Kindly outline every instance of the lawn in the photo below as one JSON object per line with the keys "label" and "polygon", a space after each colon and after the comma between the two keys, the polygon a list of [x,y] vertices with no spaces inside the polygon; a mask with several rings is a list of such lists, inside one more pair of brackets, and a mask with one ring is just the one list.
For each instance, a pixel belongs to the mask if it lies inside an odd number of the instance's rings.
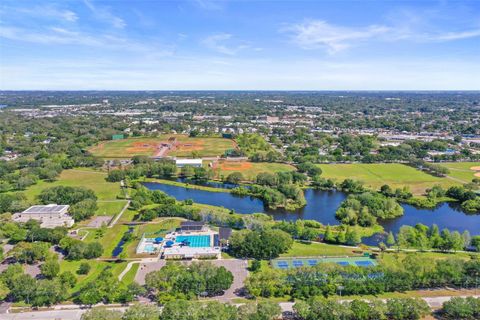
{"label": "lawn", "polygon": [[305,242],[295,241],[291,249],[286,253],[279,255],[282,257],[296,257],[319,256],[339,256],[354,255],[352,251],[358,249],[335,245],[331,245],[323,243],[318,243],[314,242],[310,243]]}
{"label": "lawn", "polygon": [[104,141],[89,149],[93,155],[104,158],[130,158],[136,155],[154,156],[159,150],[161,143],[167,143],[170,137],[175,137],[177,141],[176,147],[162,155],[182,157],[191,157],[194,151],[198,157],[219,156],[224,154],[226,150],[237,148],[234,140],[217,137],[191,137],[184,135],[165,134],[157,137],[140,137],[117,140]]}
{"label": "lawn", "polygon": [[[474,177],[476,171],[470,169],[473,167],[480,167],[480,162],[457,162],[453,163],[443,163],[439,164],[447,168],[451,171],[448,176],[461,180],[465,183],[471,182]],[[480,174],[480,170],[478,170],[479,176]]]}
{"label": "lawn", "polygon": [[96,229],[90,229],[88,234],[84,241],[85,242],[97,242],[101,243],[104,249],[102,256],[102,258],[111,258],[113,249],[115,248],[122,238],[125,232],[129,230],[127,225],[119,224],[118,223],[111,228],[107,228],[103,236],[97,237]]}
{"label": "lawn", "polygon": [[216,178],[220,179],[227,176],[231,173],[236,172],[241,172],[246,180],[250,181],[254,181],[257,175],[262,172],[274,173],[279,172],[287,172],[297,170],[292,166],[287,164],[277,163],[267,163],[263,162],[259,163],[255,162],[248,162],[220,161],[214,168]]}
{"label": "lawn", "polygon": [[43,189],[58,186],[63,186],[84,187],[93,190],[98,198],[98,200],[115,200],[117,196],[121,194],[120,184],[118,183],[107,182],[104,178],[108,175],[105,172],[97,171],[85,168],[77,169],[64,170],[57,179],[56,181],[52,182],[39,181],[38,183],[29,187],[24,192],[28,199],[28,200],[33,201],[37,195],[39,195]]}
{"label": "lawn", "polygon": [[[77,282],[74,288],[72,288],[70,294],[78,291],[87,283],[97,278],[101,271],[108,267],[110,267],[113,274],[117,276],[125,269],[127,262],[110,262],[94,260],[84,260],[72,261],[62,260],[60,263],[60,272],[71,271],[77,278]],[[91,268],[89,273],[86,275],[80,275],[76,273],[81,263],[85,262],[89,264]]]}
{"label": "lawn", "polygon": [[368,186],[372,188],[379,189],[382,185],[387,184],[394,188],[408,186],[414,195],[420,195],[424,193],[426,189],[438,184],[446,188],[459,183],[450,179],[435,177],[403,164],[320,164],[319,166],[323,171],[322,176],[326,178],[330,178],[340,182],[348,178],[362,181]]}
{"label": "lawn", "polygon": [[141,263],[134,263],[131,268],[123,277],[121,281],[123,284],[128,285],[133,282],[136,274],[139,268],[140,264]]}

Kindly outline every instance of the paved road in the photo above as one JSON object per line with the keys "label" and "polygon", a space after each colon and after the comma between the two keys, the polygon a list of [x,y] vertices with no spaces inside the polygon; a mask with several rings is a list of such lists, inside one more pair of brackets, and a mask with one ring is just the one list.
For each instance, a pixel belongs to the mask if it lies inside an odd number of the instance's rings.
{"label": "paved road", "polygon": [[[28,319],[37,320],[78,320],[82,317],[80,316],[88,310],[86,309],[70,309],[66,310],[57,310],[43,311],[29,312],[10,314],[1,314],[0,317],[1,320],[30,320]],[[445,297],[430,297],[422,298],[433,308],[437,308],[442,305],[442,303],[451,299],[453,297],[447,296]],[[293,302],[285,302],[279,304],[283,312],[291,312],[293,309]],[[123,311],[126,309],[123,307],[111,308],[116,310]],[[479,298],[480,295],[474,295],[473,297]]]}

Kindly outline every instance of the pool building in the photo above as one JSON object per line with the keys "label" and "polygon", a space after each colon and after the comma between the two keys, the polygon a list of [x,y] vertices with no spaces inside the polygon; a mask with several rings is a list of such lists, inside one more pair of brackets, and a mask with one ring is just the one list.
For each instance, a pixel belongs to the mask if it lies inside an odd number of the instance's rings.
{"label": "pool building", "polygon": [[190,221],[181,222],[181,227],[165,235],[165,237],[155,237],[154,234],[144,234],[137,248],[137,254],[149,253],[150,254],[158,254],[159,258],[180,260],[185,259],[216,259],[221,257],[221,246],[227,239],[221,239],[220,235],[230,234],[224,230],[220,233],[209,228],[200,222]]}

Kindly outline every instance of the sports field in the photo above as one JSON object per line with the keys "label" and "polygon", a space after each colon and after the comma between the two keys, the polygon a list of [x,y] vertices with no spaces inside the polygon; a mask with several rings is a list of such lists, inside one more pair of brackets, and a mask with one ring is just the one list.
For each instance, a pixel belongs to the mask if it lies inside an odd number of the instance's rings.
{"label": "sports field", "polygon": [[[186,135],[171,135],[163,135],[156,137],[142,137],[117,140],[104,141],[89,149],[93,155],[104,158],[130,158],[136,155],[153,156],[166,156],[191,157],[194,152],[197,157],[221,156],[227,150],[236,148],[235,142],[230,139],[226,139],[218,137],[189,137]],[[169,138],[176,138],[175,143],[170,143],[172,147],[165,147],[169,142]]]}
{"label": "sports field", "polygon": [[121,189],[119,183],[106,182],[105,177],[108,175],[104,172],[96,171],[86,168],[64,170],[57,179],[56,181],[52,182],[40,181],[36,184],[29,187],[23,192],[31,204],[36,203],[35,199],[44,189],[57,186],[85,187],[94,191],[98,199],[97,204],[98,208],[96,212],[97,215],[103,215],[112,216],[119,213],[121,209],[125,206],[127,200],[118,200],[116,195],[121,195]]}
{"label": "sports field", "polygon": [[382,185],[387,184],[394,188],[408,186],[414,195],[420,195],[424,193],[426,189],[438,184],[447,188],[453,185],[459,184],[459,182],[448,178],[435,177],[403,164],[323,164],[319,165],[323,172],[322,176],[326,178],[330,178],[340,182],[348,178],[363,181],[365,185],[378,190]]}
{"label": "sports field", "polygon": [[470,183],[474,177],[480,178],[480,162],[457,162],[455,163],[442,163],[440,164],[450,170],[449,176],[463,181],[465,183]]}
{"label": "sports field", "polygon": [[260,163],[245,161],[240,162],[232,161],[220,161],[214,168],[217,178],[225,177],[234,172],[241,172],[246,180],[253,181],[259,173],[264,172],[272,173],[280,172],[284,172],[295,171],[295,167],[287,164],[275,163]]}

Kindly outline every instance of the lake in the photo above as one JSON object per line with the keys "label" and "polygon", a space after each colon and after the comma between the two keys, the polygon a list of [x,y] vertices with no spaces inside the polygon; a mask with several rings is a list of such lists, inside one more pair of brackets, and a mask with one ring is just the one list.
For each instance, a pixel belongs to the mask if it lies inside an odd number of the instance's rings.
{"label": "lake", "polygon": [[[347,195],[339,191],[324,191],[309,189],[305,190],[306,206],[295,211],[287,211],[281,208],[273,210],[265,208],[261,200],[253,197],[243,197],[224,192],[212,192],[156,183],[143,183],[146,187],[152,190],[160,190],[180,200],[192,199],[194,202],[228,208],[242,214],[255,213],[265,213],[271,215],[276,220],[291,220],[304,219],[315,220],[327,225],[339,224],[335,217],[335,212]],[[462,232],[467,229],[472,235],[480,235],[480,215],[468,215],[462,212],[455,203],[443,203],[434,209],[419,209],[412,206],[403,204],[404,216],[379,222],[387,232],[391,231],[396,233],[402,225],[413,225],[420,223],[429,226],[436,223],[440,229],[446,228]],[[367,244],[375,244],[383,240],[383,236],[376,235],[369,238],[364,238],[363,242]]]}

